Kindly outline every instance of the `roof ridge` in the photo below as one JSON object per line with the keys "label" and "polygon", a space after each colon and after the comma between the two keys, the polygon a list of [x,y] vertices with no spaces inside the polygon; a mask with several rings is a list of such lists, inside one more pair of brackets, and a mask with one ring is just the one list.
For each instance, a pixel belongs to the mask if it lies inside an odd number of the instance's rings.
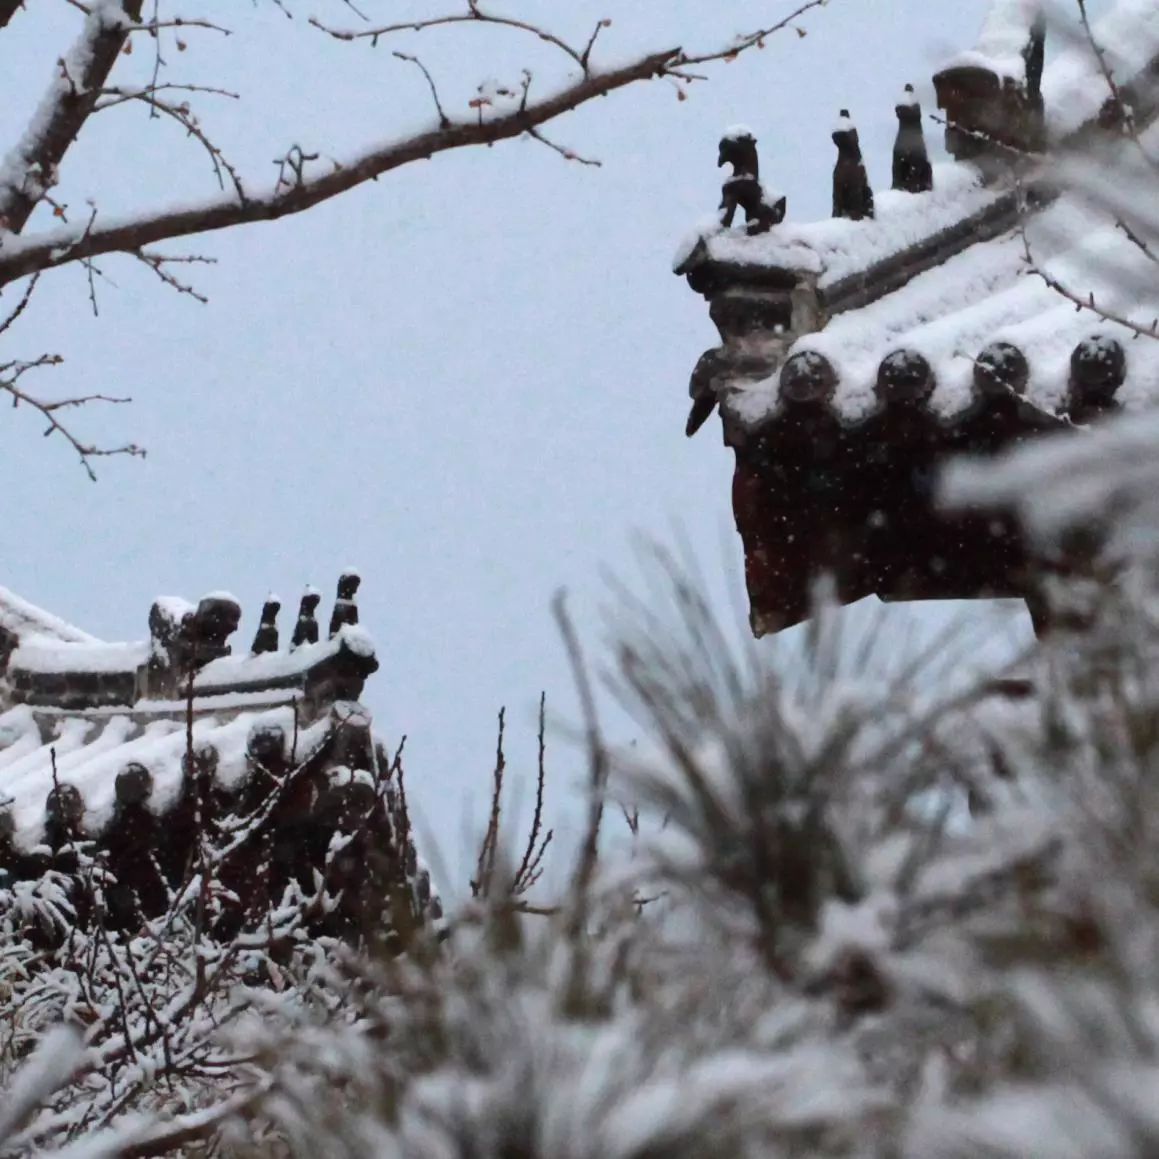
{"label": "roof ridge", "polygon": [[23,637],[40,637],[60,643],[79,644],[101,644],[105,642],[25,599],[6,587],[0,586],[0,629],[5,629],[19,639]]}
{"label": "roof ridge", "polygon": [[[1016,227],[1021,218],[1041,212],[1057,200],[1062,191],[1051,184],[1049,177],[1041,174],[1018,181],[992,204],[974,212],[911,246],[873,264],[861,273],[850,274],[827,288],[818,288],[817,294],[827,317],[880,300],[904,286],[910,279]],[[1148,64],[1120,87],[1152,98],[1133,107],[1137,134],[1145,132],[1159,120],[1159,86],[1136,87],[1140,77],[1159,67],[1158,53]],[[1101,114],[1096,114],[1068,132],[1050,147],[1054,153],[1081,148],[1092,134],[1102,131]],[[884,287],[877,294],[870,291],[877,280]]]}

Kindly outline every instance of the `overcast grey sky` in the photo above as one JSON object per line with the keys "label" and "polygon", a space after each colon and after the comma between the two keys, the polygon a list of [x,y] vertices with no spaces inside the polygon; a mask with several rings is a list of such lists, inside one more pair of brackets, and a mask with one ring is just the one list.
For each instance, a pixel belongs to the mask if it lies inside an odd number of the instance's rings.
{"label": "overcast grey sky", "polygon": [[[669,271],[678,239],[717,203],[716,141],[723,126],[742,120],[757,129],[765,178],[788,194],[789,215],[802,221],[828,214],[833,147],[827,134],[840,106],[853,111],[874,182],[887,186],[896,94],[910,80],[932,108],[929,78],[944,55],[973,42],[986,0],[835,0],[806,20],[807,38],[784,33],[732,65],[721,65],[681,103],[669,83],[632,88],[552,125],[555,138],[604,162],[598,170],[570,163],[530,140],[452,154],[410,167],[295,219],[218,234],[186,247],[221,260],[197,278],[211,304],[176,296],[131,262],[105,258],[96,319],[80,267],[49,275],[22,325],[5,338],[5,358],[58,350],[68,361],[37,384],[47,392],[132,394],[133,406],[85,415],[79,426],[98,439],[145,443],[146,461],[109,460],[91,485],[62,444],[43,440],[34,417],[7,410],[0,425],[0,486],[7,497],[1,582],[102,637],[140,638],[154,596],[231,589],[247,611],[236,643],[246,647],[266,591],[282,594],[286,630],[305,581],[330,593],[340,568],[353,562],[364,574],[361,608],[383,663],[366,696],[386,737],[408,733],[410,791],[428,827],[453,848],[470,800],[481,806],[493,750],[495,709],[507,703],[513,768],[531,770],[534,704],[542,687],[562,716],[574,714],[570,680],[548,608],[553,590],[567,584],[592,646],[601,567],[629,569],[634,530],[669,539],[677,526],[699,556],[722,605],[739,584],[740,557],[728,507],[731,464],[715,422],[690,443],[683,438],[688,376],[699,354],[717,341],[705,304]],[[272,159],[292,143],[337,156],[431,121],[423,78],[382,46],[336,44],[264,1],[193,0],[187,7],[235,26],[233,38],[190,32],[172,77],[242,91],[244,103],[201,101],[204,125],[252,178],[273,176]],[[88,195],[107,213],[213,192],[208,165],[176,128],[128,108],[98,116],[66,162],[61,195],[81,215]],[[747,0],[510,0],[501,8],[580,39],[600,16],[614,19],[601,42],[607,62],[642,47],[711,46],[792,6]],[[424,54],[453,110],[487,77],[513,81],[526,63],[545,87],[564,76],[550,52],[513,37],[459,29],[396,44]],[[1,41],[0,141],[5,149],[27,118],[79,19],[63,0],[47,0],[18,16]],[[287,0],[295,13],[351,22],[339,0]],[[433,5],[360,0],[372,18],[432,11]],[[556,748],[557,795],[580,768],[575,753]],[[133,57],[122,79],[132,80],[150,62]]]}

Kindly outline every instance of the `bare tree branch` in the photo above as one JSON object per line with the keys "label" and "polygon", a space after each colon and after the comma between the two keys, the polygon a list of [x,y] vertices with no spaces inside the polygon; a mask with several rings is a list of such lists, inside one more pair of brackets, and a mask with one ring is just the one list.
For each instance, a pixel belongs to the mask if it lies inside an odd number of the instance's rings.
{"label": "bare tree branch", "polygon": [[1159,318],[1144,326],[1117,312],[1108,310],[1098,303],[1093,291],[1084,295],[1077,292],[1044,269],[1033,256],[1026,230],[1023,224],[1019,229],[1024,249],[1023,257],[1028,271],[1042,280],[1047,287],[1075,305],[1077,311],[1087,310],[1104,321],[1120,325],[1132,332],[1135,337],[1159,339]]}
{"label": "bare tree branch", "polygon": [[742,53],[754,47],[763,48],[766,39],[787,28],[794,27],[800,37],[806,35],[803,29],[796,27],[795,22],[812,9],[824,7],[829,0],[806,0],[793,11],[775,23],[749,34],[739,37],[727,48],[691,55],[686,55],[677,63],[681,66],[694,65],[721,60],[729,61],[734,59]]}
{"label": "bare tree branch", "polygon": [[32,273],[110,252],[132,252],[159,241],[223,229],[246,223],[274,220],[299,213],[406,164],[455,149],[516,138],[585,103],[639,81],[664,74],[681,57],[679,48],[648,55],[612,71],[588,74],[553,95],[485,121],[454,121],[444,128],[421,133],[372,149],[347,165],[336,166],[333,171],[277,186],[242,202],[226,195],[194,207],[172,210],[93,227],[83,232],[76,229],[55,230],[27,238],[0,238],[0,285]]}
{"label": "bare tree branch", "polygon": [[366,29],[344,30],[329,26],[314,17],[309,18],[311,24],[336,39],[347,41],[367,39],[375,46],[380,39],[396,33],[409,31],[416,32],[435,27],[459,24],[489,24],[519,30],[557,48],[588,73],[588,64],[584,54],[578,51],[561,38],[541,27],[519,19],[484,13],[475,2],[469,2],[469,9],[466,13],[452,14],[415,21],[387,25]]}
{"label": "bare tree branch", "polygon": [[[60,418],[61,412],[81,407],[96,402],[119,404],[128,403],[129,399],[98,394],[47,401],[29,393],[18,382],[28,372],[40,368],[59,365],[63,361],[58,354],[45,354],[28,361],[18,360],[0,364],[0,392],[11,396],[13,407],[28,406],[46,419],[45,438],[58,433],[72,447],[90,480],[97,481],[92,462],[93,458],[120,455],[144,457],[145,449],[133,444],[109,448],[81,441]],[[10,317],[9,322],[22,311],[31,293],[31,285]]]}
{"label": "bare tree branch", "polygon": [[18,10],[21,10],[24,6],[24,0],[0,0],[0,29],[6,27]]}
{"label": "bare tree branch", "polygon": [[143,0],[121,0],[120,19],[110,18],[107,6],[94,6],[85,20],[83,31],[68,54],[56,63],[58,71],[22,139],[0,165],[0,226],[19,235],[45,191],[55,183],[58,167],[92,111],[134,23],[140,20]]}

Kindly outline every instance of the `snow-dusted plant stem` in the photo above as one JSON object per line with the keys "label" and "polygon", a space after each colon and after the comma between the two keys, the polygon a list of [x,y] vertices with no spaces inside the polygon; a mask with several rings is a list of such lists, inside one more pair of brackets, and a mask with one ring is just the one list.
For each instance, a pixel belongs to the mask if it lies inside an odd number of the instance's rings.
{"label": "snow-dusted plant stem", "polygon": [[[10,1078],[7,1153],[55,1143],[82,1155],[211,1154],[237,1156],[578,1157],[737,1156],[1148,1156],[1158,1144],[1159,870],[1154,770],[1159,764],[1159,646],[1150,561],[1136,548],[1134,579],[1111,586],[1087,634],[1046,644],[1020,662],[1021,698],[951,678],[977,641],[956,634],[905,660],[886,638],[847,639],[836,612],[820,606],[796,660],[775,667],[757,645],[732,647],[692,584],[665,562],[670,614],[652,592],[614,642],[609,679],[652,739],[626,753],[607,747],[585,693],[596,850],[583,839],[570,883],[548,906],[526,904],[503,836],[487,841],[474,897],[451,916],[443,938],[416,928],[399,954],[299,938],[303,912],[322,898],[286,897],[261,924],[224,946],[194,937],[195,911],[176,900],[171,921],[122,940],[77,926],[67,873],[6,893],[5,984],[20,994],[8,1064],[63,1014],[81,1038],[51,1039]],[[1097,506],[1113,483],[1123,523],[1106,547],[1122,561],[1142,539],[1149,501],[1128,502],[1132,469],[1126,453],[1089,458],[1079,437],[1049,449],[1075,484],[1075,495]],[[1033,494],[1018,461],[985,474],[994,502]],[[1079,501],[1028,526],[1053,535],[1091,512]],[[27,932],[35,921],[59,933],[48,960]],[[615,835],[621,815],[630,821],[629,849]],[[573,636],[565,638],[586,681],[585,662]]]}

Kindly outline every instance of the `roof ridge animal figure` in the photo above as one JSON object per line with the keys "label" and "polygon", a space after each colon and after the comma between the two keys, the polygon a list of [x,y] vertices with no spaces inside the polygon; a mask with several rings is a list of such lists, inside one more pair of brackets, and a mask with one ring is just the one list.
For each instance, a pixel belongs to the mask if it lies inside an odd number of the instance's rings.
{"label": "roof ridge animal figure", "polygon": [[727,228],[731,226],[738,208],[743,209],[746,216],[746,229],[750,236],[765,233],[784,219],[787,203],[785,196],[773,196],[761,184],[759,178],[759,163],[755,136],[747,127],[738,126],[726,131],[719,144],[718,168],[731,163],[734,172],[723,182],[720,215],[721,224]]}
{"label": "roof ridge animal figure", "polygon": [[895,108],[899,124],[893,151],[892,170],[892,189],[914,193],[928,192],[933,189],[933,175],[923,134],[921,106],[914,93],[913,84],[906,84],[902,98]]}
{"label": "roof ridge animal figure", "polygon": [[838,150],[838,156],[833,175],[833,217],[857,220],[874,217],[874,198],[862,157],[858,134],[847,109],[842,109],[832,139]]}

